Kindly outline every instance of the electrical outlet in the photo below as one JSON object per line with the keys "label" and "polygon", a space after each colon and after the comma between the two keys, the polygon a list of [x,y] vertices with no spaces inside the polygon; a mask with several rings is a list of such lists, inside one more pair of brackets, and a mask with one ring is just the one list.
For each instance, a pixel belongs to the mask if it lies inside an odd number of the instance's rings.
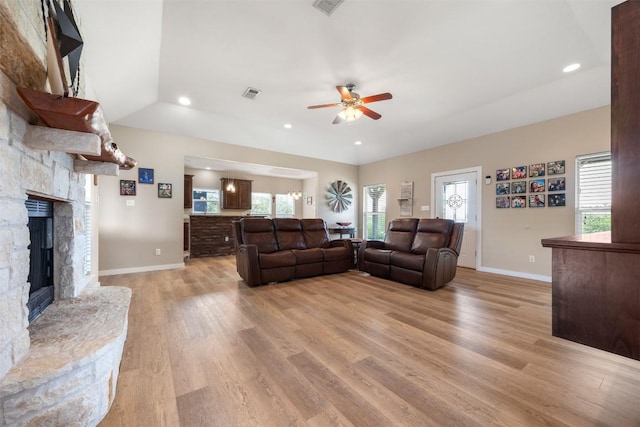
{"label": "electrical outlet", "polygon": [[229,241],[229,237],[227,236],[225,236],[224,239],[225,242],[228,242]]}
{"label": "electrical outlet", "polygon": [[161,255],[161,249],[157,248],[156,250],[155,248],[155,255],[157,256]]}
{"label": "electrical outlet", "polygon": [[534,255],[530,255],[529,258],[529,262],[531,263],[535,263],[535,257]]}

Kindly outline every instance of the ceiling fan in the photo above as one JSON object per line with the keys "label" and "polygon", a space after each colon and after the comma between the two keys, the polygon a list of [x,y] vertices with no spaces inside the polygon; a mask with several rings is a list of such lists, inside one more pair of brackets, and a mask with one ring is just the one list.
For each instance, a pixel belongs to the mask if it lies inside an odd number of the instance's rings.
{"label": "ceiling fan", "polygon": [[374,102],[392,99],[391,93],[385,93],[361,98],[359,94],[353,92],[355,84],[348,84],[345,86],[336,86],[341,96],[341,102],[335,103],[309,106],[308,109],[314,109],[340,106],[344,109],[334,119],[333,124],[337,124],[343,121],[351,122],[361,117],[363,114],[375,120],[379,120],[382,116],[378,113],[364,106],[364,104]]}

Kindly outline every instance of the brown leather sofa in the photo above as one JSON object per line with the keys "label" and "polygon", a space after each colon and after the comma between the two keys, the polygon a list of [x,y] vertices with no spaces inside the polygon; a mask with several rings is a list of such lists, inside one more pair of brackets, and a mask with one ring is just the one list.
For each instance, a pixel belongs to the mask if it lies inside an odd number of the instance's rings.
{"label": "brown leather sofa", "polygon": [[367,240],[363,241],[358,253],[360,270],[367,272],[372,275],[431,290],[435,290],[449,283],[455,276],[463,236],[464,224],[444,219],[432,219],[403,218],[390,221],[384,241]]}
{"label": "brown leather sofa", "polygon": [[233,222],[233,233],[235,241],[237,270],[239,274],[250,287],[271,282],[278,282],[319,275],[344,272],[354,267],[353,246],[349,240],[330,240],[326,222],[322,219],[302,219],[280,218],[271,219],[259,218],[244,218]]}

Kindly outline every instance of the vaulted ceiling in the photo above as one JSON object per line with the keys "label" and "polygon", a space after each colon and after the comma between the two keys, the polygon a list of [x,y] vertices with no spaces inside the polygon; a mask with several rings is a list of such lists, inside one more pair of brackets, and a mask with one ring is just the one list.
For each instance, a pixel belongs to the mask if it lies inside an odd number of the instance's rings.
{"label": "vaulted ceiling", "polygon": [[[76,9],[85,41],[83,73],[111,123],[353,164],[364,164],[608,104],[610,100],[610,10],[619,0],[522,0],[518,1],[460,0],[345,0],[329,17],[312,6],[314,0],[76,0]],[[393,99],[367,105],[383,116],[376,121],[364,116],[353,123],[332,124],[338,108],[308,110],[307,105],[338,102],[340,98],[335,86],[354,82],[361,96],[392,92]],[[247,86],[263,91],[253,100],[241,97]],[[564,66],[578,62],[582,68],[572,73],[563,73]],[[188,96],[193,102],[187,107],[177,104],[180,96]]]}

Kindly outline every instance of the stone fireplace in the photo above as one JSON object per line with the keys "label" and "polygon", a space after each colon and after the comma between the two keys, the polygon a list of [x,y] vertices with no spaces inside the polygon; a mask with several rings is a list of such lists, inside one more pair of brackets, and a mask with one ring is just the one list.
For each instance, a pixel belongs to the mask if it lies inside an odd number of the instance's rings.
{"label": "stone fireplace", "polygon": [[[85,199],[86,191],[97,190],[92,179],[74,169],[74,156],[58,149],[34,148],[27,136],[35,127],[46,136],[48,128],[37,126],[35,115],[25,106],[16,93],[16,86],[44,89],[45,49],[40,2],[30,1],[24,2],[0,1],[0,177],[0,425],[96,425],[106,414],[115,396],[119,365],[126,336],[130,289],[114,287],[101,288],[97,279],[97,268],[87,269],[92,257],[87,249],[89,230],[85,215],[90,206]],[[25,202],[30,198],[50,200],[53,206],[53,222],[51,251],[53,263],[51,271],[54,289],[54,303],[30,324],[28,306],[31,239],[28,226],[29,216]],[[64,135],[73,139],[72,132]]]}

